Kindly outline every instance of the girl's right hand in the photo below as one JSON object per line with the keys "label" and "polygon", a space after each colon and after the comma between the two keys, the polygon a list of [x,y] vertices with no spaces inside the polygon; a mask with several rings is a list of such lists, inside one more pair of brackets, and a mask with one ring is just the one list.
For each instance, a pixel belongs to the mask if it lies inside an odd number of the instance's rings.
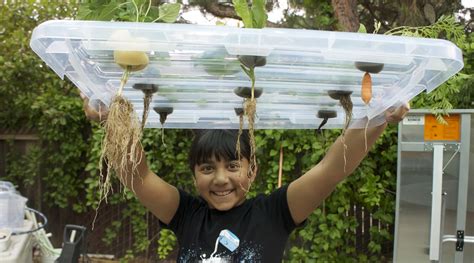
{"label": "girl's right hand", "polygon": [[107,118],[108,112],[106,107],[100,107],[100,112],[97,111],[89,105],[89,98],[82,93],[80,93],[80,95],[83,100],[83,109],[87,118],[92,121],[96,121],[101,122],[106,120]]}

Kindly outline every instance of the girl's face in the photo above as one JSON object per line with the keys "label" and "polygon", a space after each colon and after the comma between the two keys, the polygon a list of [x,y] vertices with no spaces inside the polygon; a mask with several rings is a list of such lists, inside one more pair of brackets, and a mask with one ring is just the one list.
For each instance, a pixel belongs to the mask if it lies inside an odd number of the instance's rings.
{"label": "girl's face", "polygon": [[246,194],[255,175],[250,178],[247,176],[249,165],[248,159],[243,158],[241,162],[234,160],[228,161],[223,158],[218,162],[214,157],[210,161],[195,166],[195,184],[200,195],[200,196],[206,200],[210,208],[225,211],[237,206],[244,202]]}

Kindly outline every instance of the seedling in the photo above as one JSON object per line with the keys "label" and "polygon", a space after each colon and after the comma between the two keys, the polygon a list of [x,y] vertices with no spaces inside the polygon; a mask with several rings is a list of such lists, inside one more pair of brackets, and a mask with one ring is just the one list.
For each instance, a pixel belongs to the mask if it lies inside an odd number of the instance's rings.
{"label": "seedling", "polygon": [[144,93],[144,107],[142,117],[141,129],[143,130],[148,116],[149,110],[149,106],[152,100],[153,94],[157,92],[158,90],[158,86],[153,84],[148,84],[138,83],[133,85],[134,90],[135,89],[140,90]]}
{"label": "seedling", "polygon": [[[372,98],[372,79],[370,73],[375,74],[380,72],[383,70],[384,64],[380,63],[362,62],[355,62],[355,67],[365,73],[362,80],[361,97],[367,108]],[[368,147],[367,144],[367,131],[370,120],[367,116],[367,122],[365,128],[364,136],[365,140],[365,150],[366,152]]]}
{"label": "seedling", "polygon": [[[244,98],[245,99],[251,99],[252,97],[252,88],[250,87],[238,87],[234,89],[234,93],[240,97]],[[255,98],[259,98],[263,92],[263,89],[261,88],[254,87],[253,93],[254,97]]]}
{"label": "seedling", "polygon": [[335,100],[338,100],[343,108],[345,112],[345,122],[343,128],[343,133],[341,134],[344,134],[350,123],[352,119],[352,115],[353,105],[350,95],[352,94],[352,91],[334,90],[329,90],[328,93],[329,97],[330,97]]}
{"label": "seedling", "polygon": [[164,125],[169,114],[170,114],[173,112],[173,108],[171,107],[153,107],[154,111],[160,116],[161,130],[162,143],[165,147],[166,145],[164,139]]}
{"label": "seedling", "polygon": [[[114,171],[121,176],[128,174],[133,178],[135,176],[137,167],[142,157],[138,152],[142,131],[138,118],[132,104],[126,99],[122,95],[123,88],[128,80],[129,74],[132,70],[132,66],[127,66],[122,77],[119,90],[113,98],[109,108],[108,117],[104,124],[105,134],[102,143],[102,147],[99,166],[102,172],[102,164],[104,160],[107,165],[107,172],[102,191],[102,198],[106,199],[111,187],[110,183],[112,172]],[[147,65],[136,65],[135,69],[140,68],[145,68]],[[122,60],[121,63],[126,63],[126,60]],[[125,178],[119,178],[122,180]]]}
{"label": "seedling", "polygon": [[[102,181],[99,185],[100,191],[99,205],[102,200],[106,200],[111,188],[111,178],[113,170],[120,176],[128,175],[132,182],[137,173],[137,167],[142,157],[139,146],[143,127],[146,120],[146,110],[141,126],[131,103],[122,96],[123,89],[128,80],[130,73],[145,69],[149,63],[148,55],[143,50],[143,45],[146,45],[146,39],[131,36],[128,30],[117,30],[111,37],[111,42],[121,43],[125,41],[130,43],[123,47],[115,48],[113,52],[114,62],[124,70],[120,83],[119,89],[112,99],[109,109],[108,117],[104,124],[105,133],[102,144],[99,167]],[[152,0],[142,1],[129,0],[119,4],[114,1],[83,1],[79,7],[78,18],[85,20],[104,20],[108,21],[151,22],[161,21],[170,23],[175,21],[179,14],[181,4],[163,4],[159,6],[152,6]],[[103,162],[107,163],[107,170],[103,179]],[[132,183],[130,190],[134,191]],[[126,178],[118,178],[122,181]]]}
{"label": "seedling", "polygon": [[344,172],[346,172],[346,166],[347,162],[346,155],[347,146],[345,143],[345,133],[348,128],[350,123],[352,119],[353,104],[350,96],[352,93],[352,91],[332,90],[328,90],[328,94],[332,99],[339,100],[339,101],[345,112],[345,122],[342,131],[341,136],[341,140],[343,144],[344,156]]}
{"label": "seedling", "polygon": [[[234,110],[236,114],[239,118],[239,129],[237,138],[236,147],[237,157],[239,161],[241,158],[241,151],[240,138],[242,134],[243,130],[243,123],[244,109],[242,108],[234,108]],[[234,91],[235,93],[235,90]]]}
{"label": "seedling", "polygon": [[[256,147],[254,131],[255,116],[256,112],[255,79],[255,67],[264,66],[266,63],[266,58],[261,56],[248,56],[240,55],[238,58],[240,62],[242,70],[244,71],[251,81],[250,97],[244,99],[244,115],[247,116],[251,150],[249,164],[250,173],[248,175],[250,178],[255,170],[256,164]],[[237,15],[241,17],[245,28],[262,28],[266,25],[267,17],[265,6],[266,0],[253,0],[250,8],[246,0],[233,0],[233,2]],[[240,136],[242,133],[241,129],[243,125],[241,123],[237,143],[240,143]],[[237,145],[236,149],[240,150],[239,145]],[[240,158],[240,151],[238,151],[238,155]]]}

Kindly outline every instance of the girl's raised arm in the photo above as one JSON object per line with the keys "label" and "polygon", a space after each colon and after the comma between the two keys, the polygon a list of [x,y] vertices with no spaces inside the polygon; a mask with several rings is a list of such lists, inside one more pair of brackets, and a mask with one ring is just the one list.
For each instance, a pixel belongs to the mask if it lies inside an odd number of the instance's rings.
{"label": "girl's raised arm", "polygon": [[[150,170],[148,166],[144,151],[139,144],[137,154],[142,158],[136,158],[141,161],[138,164],[136,173],[132,181],[131,171],[124,174],[116,174],[121,179],[122,183],[134,193],[142,204],[156,216],[161,221],[166,224],[169,224],[176,212],[179,204],[179,193],[176,187],[170,185]],[[84,101],[84,111],[88,119],[96,121],[104,121],[107,117],[107,112],[103,112],[99,113],[89,106],[89,102],[87,98],[81,94]]]}
{"label": "girl's raised arm", "polygon": [[[289,185],[287,194],[289,209],[296,224],[303,222],[322,202],[336,187],[336,186],[356,169],[367,154],[365,140],[365,129],[348,129],[345,134],[343,143],[341,135],[330,148],[323,159],[314,167]],[[408,104],[400,107],[393,111],[386,111],[385,118],[388,123],[398,123],[404,118],[409,109]],[[387,124],[385,123],[379,126],[367,129],[367,144],[369,150],[376,140],[383,132]],[[344,142],[347,147],[344,154]],[[346,155],[346,160],[343,159]]]}

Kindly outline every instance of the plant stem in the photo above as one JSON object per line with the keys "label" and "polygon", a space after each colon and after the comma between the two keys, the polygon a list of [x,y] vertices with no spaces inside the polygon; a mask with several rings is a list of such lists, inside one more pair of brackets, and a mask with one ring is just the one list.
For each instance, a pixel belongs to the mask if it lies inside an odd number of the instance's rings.
{"label": "plant stem", "polygon": [[131,66],[127,66],[127,68],[124,72],[121,79],[120,83],[120,87],[118,93],[119,96],[123,95],[122,94],[123,89],[128,79],[129,74],[131,69]]}
{"label": "plant stem", "polygon": [[250,68],[249,72],[249,76],[251,80],[251,100],[254,100],[254,95],[255,83],[255,79],[254,68]]}
{"label": "plant stem", "polygon": [[139,22],[139,10],[137,5],[134,0],[132,0],[132,2],[136,10],[136,22]]}
{"label": "plant stem", "polygon": [[147,10],[143,18],[142,22],[145,22],[145,20],[148,14],[151,7],[151,4],[152,0],[149,0],[149,2]]}

